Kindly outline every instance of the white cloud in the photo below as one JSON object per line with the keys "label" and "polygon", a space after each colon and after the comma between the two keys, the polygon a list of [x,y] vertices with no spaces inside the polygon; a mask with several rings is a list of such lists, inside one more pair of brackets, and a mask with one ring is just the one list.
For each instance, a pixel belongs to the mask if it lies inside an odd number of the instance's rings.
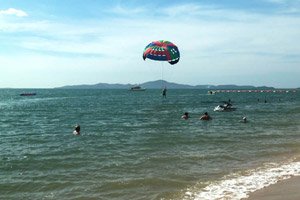
{"label": "white cloud", "polygon": [[127,15],[127,16],[139,14],[146,12],[146,9],[141,7],[137,7],[133,8],[126,7],[119,5],[116,6],[107,12],[110,12],[114,14],[121,15]]}
{"label": "white cloud", "polygon": [[[181,60],[177,65],[170,68],[171,72],[167,71],[165,77],[171,81],[178,81],[185,83],[201,84],[217,79],[220,83],[232,75],[244,77],[261,73],[275,72],[279,74],[289,68],[292,74],[300,73],[296,67],[299,62],[300,46],[298,39],[300,32],[300,18],[296,16],[266,15],[209,7],[205,8],[200,6],[192,8],[191,4],[159,10],[164,16],[145,18],[141,16],[137,18],[126,17],[94,21],[69,22],[43,21],[26,21],[11,23],[0,23],[0,31],[9,33],[2,36],[4,40],[8,41],[18,49],[22,49],[34,57],[25,56],[12,62],[11,59],[4,60],[5,56],[0,61],[0,66],[11,66],[11,73],[20,68],[28,69],[35,63],[36,69],[30,69],[33,75],[37,69],[41,75],[45,70],[54,77],[57,71],[60,71],[60,79],[68,82],[61,82],[57,79],[53,81],[51,86],[57,86],[67,84],[74,80],[81,80],[81,83],[114,82],[128,83],[141,82],[160,78],[160,64],[149,60],[143,62],[141,54],[144,48],[151,41],[161,39],[169,40],[177,44],[181,52]],[[289,54],[296,55],[292,64],[288,64],[284,57]],[[115,12],[127,14],[126,8],[117,8]],[[19,34],[15,39],[12,33],[26,30],[26,34]],[[222,71],[222,77],[216,77],[216,71]],[[144,11],[138,7],[135,12],[140,14]],[[72,81],[68,74],[72,70]],[[191,8],[193,14],[186,14]],[[51,80],[44,79],[45,84]],[[173,78],[167,76],[173,73]],[[66,54],[75,54],[70,56]]]}
{"label": "white cloud", "polygon": [[276,11],[280,14],[300,14],[300,0],[264,0],[267,2],[277,6],[278,7]]}
{"label": "white cloud", "polygon": [[265,0],[268,2],[278,4],[282,4],[295,3],[299,3],[300,1],[300,0]]}
{"label": "white cloud", "polygon": [[265,0],[268,2],[278,4],[283,4],[287,2],[287,0]]}
{"label": "white cloud", "polygon": [[10,8],[6,10],[0,10],[0,15],[14,15],[18,17],[25,17],[29,15],[25,12],[25,11],[12,8]]}
{"label": "white cloud", "polygon": [[170,16],[187,15],[191,15],[200,14],[202,10],[203,12],[205,9],[205,8],[200,6],[196,4],[182,4],[178,5],[165,8],[163,12],[161,13],[163,13]]}
{"label": "white cloud", "polygon": [[[117,19],[105,21],[100,21],[86,22],[79,26],[77,22],[71,23],[61,23],[45,21],[14,23],[0,23],[0,30],[10,32],[25,31],[34,35],[19,36],[15,44],[21,47],[38,51],[47,51],[60,53],[101,54],[105,56],[130,54],[137,48],[141,48],[149,42],[158,39],[167,39],[179,44],[189,51],[200,51],[208,54],[213,51],[221,53],[236,52],[244,53],[251,52],[265,52],[277,54],[283,53],[291,51],[298,53],[300,45],[293,45],[297,40],[297,35],[300,34],[300,19],[296,17],[267,16],[244,13],[244,17],[240,17],[237,21],[231,20],[226,20],[210,21],[206,19],[192,17],[182,20],[178,17],[159,20],[153,19]],[[230,11],[224,10],[219,10],[218,13],[214,10],[214,17],[229,16]],[[185,10],[189,10],[189,4],[178,9],[177,15],[183,14]],[[212,14],[207,10],[205,15],[209,18]],[[237,14],[232,13],[232,19]],[[196,11],[201,8],[195,8]],[[186,42],[188,40],[193,42]]]}

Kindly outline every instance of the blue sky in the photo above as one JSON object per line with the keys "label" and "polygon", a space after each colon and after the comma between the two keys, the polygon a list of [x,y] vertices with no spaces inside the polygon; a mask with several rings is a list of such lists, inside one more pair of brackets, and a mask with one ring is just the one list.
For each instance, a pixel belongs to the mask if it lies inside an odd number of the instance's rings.
{"label": "blue sky", "polygon": [[[141,83],[163,78],[168,81],[193,85],[204,84],[228,84],[283,87],[300,87],[300,0],[253,0],[249,1],[239,0],[188,0],[184,1],[174,0],[154,0],[150,1],[134,0],[112,0],[108,1],[94,0],[0,0],[0,88],[6,87],[21,88],[51,88],[65,85],[107,83]],[[167,63],[157,62],[149,60],[143,61],[142,54],[144,47],[150,42],[161,39],[168,40],[176,44],[181,52],[181,58],[178,64],[172,66]]]}

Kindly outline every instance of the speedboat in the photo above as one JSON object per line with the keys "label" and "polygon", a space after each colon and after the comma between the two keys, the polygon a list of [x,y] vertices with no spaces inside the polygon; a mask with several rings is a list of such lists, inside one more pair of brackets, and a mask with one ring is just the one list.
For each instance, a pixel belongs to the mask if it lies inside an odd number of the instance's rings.
{"label": "speedboat", "polygon": [[133,86],[135,87],[131,87],[130,90],[131,91],[144,91],[147,89],[140,87],[142,86]]}
{"label": "speedboat", "polygon": [[21,93],[20,96],[35,96],[37,94],[35,93]]}
{"label": "speedboat", "polygon": [[219,105],[214,108],[214,111],[223,112],[228,111],[232,111],[236,110],[236,108],[231,106],[233,105],[228,102],[224,102],[224,103],[223,105]]}

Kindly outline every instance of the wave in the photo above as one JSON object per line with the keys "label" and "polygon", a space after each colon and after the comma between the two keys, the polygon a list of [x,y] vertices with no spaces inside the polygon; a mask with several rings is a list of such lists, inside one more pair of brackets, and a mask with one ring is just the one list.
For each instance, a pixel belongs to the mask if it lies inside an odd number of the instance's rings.
{"label": "wave", "polygon": [[279,181],[291,178],[293,176],[300,176],[300,162],[293,162],[282,164],[281,165],[272,163],[267,164],[263,167],[248,171],[245,175],[238,174],[234,174],[229,177],[225,177],[225,179],[217,182],[212,183],[205,187],[197,191],[197,187],[188,189],[185,193],[184,200],[192,200],[220,200],[224,199],[239,200],[244,198],[248,198],[250,193],[271,185],[276,183]]}

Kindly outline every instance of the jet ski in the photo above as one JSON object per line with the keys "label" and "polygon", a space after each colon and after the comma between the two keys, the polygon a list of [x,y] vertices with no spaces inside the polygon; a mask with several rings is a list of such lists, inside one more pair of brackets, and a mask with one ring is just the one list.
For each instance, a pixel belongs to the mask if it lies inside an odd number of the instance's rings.
{"label": "jet ski", "polygon": [[234,107],[232,107],[232,104],[228,102],[224,102],[224,103],[223,105],[219,105],[214,108],[214,111],[223,112],[229,111],[233,111],[237,109]]}

